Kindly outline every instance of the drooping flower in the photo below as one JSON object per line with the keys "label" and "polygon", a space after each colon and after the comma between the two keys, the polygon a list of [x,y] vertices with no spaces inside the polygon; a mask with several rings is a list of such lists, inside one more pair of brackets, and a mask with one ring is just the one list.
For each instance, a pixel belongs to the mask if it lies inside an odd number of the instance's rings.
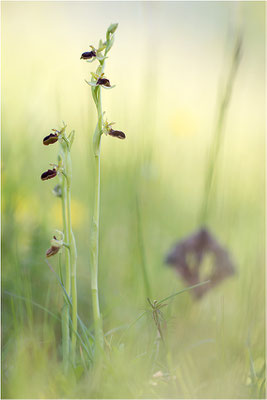
{"label": "drooping flower", "polygon": [[56,230],[56,231],[60,237],[59,239],[54,235],[51,241],[51,246],[46,252],[46,257],[50,257],[58,253],[58,252],[61,248],[63,245],[64,236],[63,232]]}
{"label": "drooping flower", "polygon": [[58,172],[56,168],[51,169],[53,170],[49,169],[43,173],[42,172],[41,179],[42,180],[48,180],[53,178],[57,176],[57,172]]}
{"label": "drooping flower", "polygon": [[96,57],[96,52],[97,51],[93,50],[89,52],[86,52],[82,53],[81,57],[80,58],[80,59],[89,60],[93,58],[94,57]]}
{"label": "drooping flower", "polygon": [[119,138],[120,139],[125,139],[126,137],[125,133],[121,131],[117,130],[113,130],[111,127],[108,132],[108,135]]}
{"label": "drooping flower", "polygon": [[60,247],[52,246],[46,251],[46,257],[50,257],[56,254],[57,254],[60,249]]}
{"label": "drooping flower", "polygon": [[112,129],[111,126],[115,124],[115,122],[108,123],[108,121],[106,120],[103,125],[103,132],[107,135],[121,139],[125,139],[126,137],[125,133],[121,131]]}
{"label": "drooping flower", "polygon": [[99,85],[107,87],[111,87],[110,81],[106,78],[99,77],[96,83],[96,85]]}
{"label": "drooping flower", "polygon": [[44,145],[48,145],[56,143],[58,140],[58,134],[56,133],[51,133],[43,139],[43,143]]}
{"label": "drooping flower", "polygon": [[64,170],[63,161],[61,156],[59,153],[58,158],[58,164],[49,164],[54,168],[52,169],[48,169],[47,171],[43,172],[41,176],[41,180],[48,180],[53,178],[57,176],[58,173],[62,173],[63,175],[65,174]]}

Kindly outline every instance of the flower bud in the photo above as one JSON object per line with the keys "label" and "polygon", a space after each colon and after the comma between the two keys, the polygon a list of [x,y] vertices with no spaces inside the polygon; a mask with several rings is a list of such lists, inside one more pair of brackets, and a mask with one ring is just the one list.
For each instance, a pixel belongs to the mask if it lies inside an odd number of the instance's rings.
{"label": "flower bud", "polygon": [[42,174],[41,176],[41,180],[48,180],[53,178],[57,175],[57,171],[54,167],[53,170],[49,169]]}

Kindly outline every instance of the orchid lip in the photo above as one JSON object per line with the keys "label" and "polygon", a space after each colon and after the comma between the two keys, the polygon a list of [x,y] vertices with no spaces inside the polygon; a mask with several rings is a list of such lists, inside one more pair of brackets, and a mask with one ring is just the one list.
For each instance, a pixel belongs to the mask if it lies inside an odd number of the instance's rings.
{"label": "orchid lip", "polygon": [[90,59],[94,57],[96,57],[96,52],[94,51],[89,51],[91,52],[86,52],[82,53],[81,57],[79,58],[81,59],[86,59],[84,60],[89,59]]}
{"label": "orchid lip", "polygon": [[115,137],[116,137],[120,139],[125,139],[126,137],[125,133],[121,131],[117,130],[110,129],[108,132],[109,135]]}
{"label": "orchid lip", "polygon": [[58,140],[58,135],[56,134],[50,133],[52,134],[50,134],[43,139],[43,143],[44,145],[48,145],[56,143]]}
{"label": "orchid lip", "polygon": [[51,246],[46,252],[46,257],[50,257],[56,254],[57,254],[60,249],[60,247],[55,246]]}
{"label": "orchid lip", "polygon": [[96,81],[96,85],[102,85],[108,87],[112,86],[110,85],[110,81],[106,78],[98,78],[97,83]]}
{"label": "orchid lip", "polygon": [[48,180],[53,178],[57,175],[57,171],[54,167],[53,170],[49,169],[42,174],[41,176],[41,180]]}

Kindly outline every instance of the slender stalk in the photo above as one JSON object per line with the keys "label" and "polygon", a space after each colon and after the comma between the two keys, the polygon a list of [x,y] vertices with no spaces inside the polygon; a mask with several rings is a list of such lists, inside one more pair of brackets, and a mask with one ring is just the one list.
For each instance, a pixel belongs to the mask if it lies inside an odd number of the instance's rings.
{"label": "slender stalk", "polygon": [[98,264],[99,242],[99,223],[100,201],[100,156],[95,156],[95,175],[96,173],[95,182],[95,199],[94,212],[92,224],[91,239],[91,272],[92,276],[91,280],[92,298],[93,313],[95,326],[95,333],[96,347],[103,347],[103,339],[102,322],[102,318],[100,312],[98,290]]}
{"label": "slender stalk", "polygon": [[[99,247],[99,230],[100,208],[100,184],[101,180],[100,169],[101,135],[103,124],[102,101],[101,89],[102,91],[101,85],[95,90],[96,98],[96,104],[98,119],[94,138],[96,138],[94,153],[95,173],[95,189],[94,210],[91,231],[91,274],[92,278],[91,281],[92,301],[96,347],[96,351],[98,354],[98,350],[103,348],[104,343],[103,326],[102,317],[100,311],[99,301],[98,280]],[[105,60],[101,61],[98,71],[100,76],[104,72],[105,64]]]}
{"label": "slender stalk", "polygon": [[72,328],[71,347],[71,359],[74,365],[75,364],[76,346],[76,336],[75,332],[77,331],[77,295],[76,272],[77,253],[75,239],[72,231],[71,214],[71,186],[72,170],[70,152],[69,146],[65,146],[65,157],[66,181],[66,191],[67,195],[66,198],[67,220],[67,236],[69,245],[70,253],[71,284],[72,306]]}
{"label": "slender stalk", "polygon": [[[59,255],[60,274],[61,279],[64,283],[67,297],[63,306],[61,318],[62,332],[62,347],[64,370],[67,372],[70,360],[70,329],[69,324],[72,323],[71,361],[75,365],[76,344],[77,322],[77,300],[76,277],[76,266],[77,254],[75,240],[72,230],[71,219],[71,187],[72,171],[70,151],[74,138],[74,130],[66,137],[66,126],[63,122],[63,127],[60,131],[53,129],[53,133],[47,136],[43,140],[43,145],[49,145],[58,141],[60,145],[57,165],[53,164],[53,170],[48,170],[41,175],[41,179],[45,180],[53,178],[59,173],[60,179],[60,184],[61,194],[58,187],[54,187],[54,193],[57,197],[61,197],[63,226],[63,232],[57,231],[60,235],[61,239],[57,239],[55,235],[51,241],[51,247],[47,250],[46,255],[48,257],[55,255],[63,247],[65,247],[65,278],[63,278],[61,267],[61,255]],[[72,322],[70,319],[70,305],[66,300],[72,295]]]}
{"label": "slender stalk", "polygon": [[[95,74],[92,74],[91,82],[86,82],[91,86],[92,96],[96,106],[98,119],[93,139],[94,162],[95,166],[95,180],[94,187],[95,193],[94,204],[94,208],[91,227],[90,240],[90,258],[91,280],[92,303],[94,323],[96,356],[98,356],[99,352],[104,346],[104,338],[102,324],[102,317],[100,311],[99,301],[98,280],[99,247],[99,228],[100,206],[100,162],[101,136],[103,132],[103,122],[102,99],[101,94],[102,88],[99,80],[103,80],[106,57],[114,42],[114,33],[116,30],[118,24],[111,24],[106,33],[106,40],[104,43],[100,40],[98,49],[94,49],[93,55],[91,51],[90,58],[95,57],[98,59],[99,63]],[[87,55],[89,53],[83,53],[82,58]],[[101,54],[103,50],[105,54]],[[105,79],[109,84],[109,80]]]}
{"label": "slender stalk", "polygon": [[[101,139],[101,135],[99,138],[98,148],[94,158],[95,166],[95,189],[94,210],[91,231],[91,273],[92,277],[91,282],[92,297],[93,315],[94,319],[95,331],[96,348],[102,348],[104,342],[102,326],[102,319],[100,311],[98,289],[98,270],[99,248],[99,227],[100,205],[100,157]],[[97,103],[98,121],[96,129],[99,133],[102,129],[102,114],[101,91],[100,86],[97,91],[97,97],[98,101]]]}
{"label": "slender stalk", "polygon": [[[69,338],[69,304],[65,299],[65,303],[62,310],[62,332],[63,354],[63,361],[65,372],[66,372],[68,368],[69,358],[69,351],[70,347]],[[61,188],[62,196],[61,194],[62,206],[63,229],[65,241],[69,244],[69,236],[67,220],[67,213],[66,200],[67,196],[66,187],[66,182],[63,177],[61,184]],[[70,295],[70,288],[71,290],[70,283],[70,250],[65,247],[65,288],[69,297]]]}
{"label": "slender stalk", "polygon": [[141,258],[141,262],[145,292],[146,298],[151,298],[151,290],[148,276],[146,259],[145,254],[144,244],[143,237],[142,226],[140,212],[138,197],[136,199],[137,223],[138,237],[138,239],[140,252]]}
{"label": "slender stalk", "polygon": [[225,88],[221,98],[220,104],[213,137],[213,141],[211,146],[207,163],[205,181],[203,199],[199,218],[201,226],[206,223],[208,215],[208,211],[214,186],[215,175],[217,167],[218,161],[218,157],[221,143],[223,136],[223,131],[225,123],[227,112],[229,105],[232,93],[234,83],[241,57],[241,50],[242,38],[238,34],[233,52],[232,62],[227,79]]}

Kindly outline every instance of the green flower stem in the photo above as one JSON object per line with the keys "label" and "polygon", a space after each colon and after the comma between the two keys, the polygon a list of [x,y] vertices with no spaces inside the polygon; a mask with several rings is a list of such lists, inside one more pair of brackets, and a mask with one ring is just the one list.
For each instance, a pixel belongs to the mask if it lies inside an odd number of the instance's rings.
{"label": "green flower stem", "polygon": [[98,290],[98,264],[99,242],[99,222],[100,200],[100,156],[95,156],[95,175],[95,199],[94,212],[92,224],[91,237],[91,279],[92,301],[94,322],[95,328],[95,332],[96,348],[103,348],[103,341],[102,318],[100,312]]}
{"label": "green flower stem", "polygon": [[[71,215],[71,191],[72,169],[70,150],[70,143],[63,137],[64,141],[61,144],[63,160],[64,170],[62,173],[64,177],[62,187],[63,216],[64,234],[68,247],[66,250],[66,291],[68,295],[72,297],[72,324],[71,347],[71,361],[75,366],[76,346],[77,318],[77,294],[76,273],[77,253],[74,235],[72,230]],[[64,342],[65,360],[69,352],[69,333],[68,336],[68,340],[66,339],[67,333],[67,327],[64,325]],[[69,304],[65,312],[68,313],[68,317],[64,315],[65,319],[66,319],[65,324],[68,324],[68,330],[69,328]],[[68,353],[67,350],[67,345],[68,347]]]}
{"label": "green flower stem", "polygon": [[[69,343],[69,304],[65,299],[65,303],[62,310],[62,333],[63,355],[63,361],[65,372],[68,370],[70,344]],[[62,201],[62,211],[63,225],[64,237],[67,243],[69,243],[69,237],[67,219],[67,215],[66,198],[67,196],[65,179],[62,179],[61,185],[62,195],[61,199]],[[70,248],[65,248],[65,288],[68,295],[70,298],[70,271],[71,267],[70,254]]]}
{"label": "green flower stem", "polygon": [[[92,301],[94,324],[95,338],[96,358],[98,357],[99,351],[103,349],[104,341],[102,318],[100,311],[98,287],[98,271],[99,249],[99,226],[100,204],[100,160],[101,138],[103,131],[103,117],[101,92],[102,90],[101,85],[91,87],[92,94],[97,110],[98,120],[93,139],[93,145],[95,168],[95,192],[94,207],[91,230],[90,243],[90,256],[91,278]],[[114,41],[114,37],[113,35],[117,28],[118,24],[112,24],[108,29],[106,35],[106,41],[104,55],[103,59],[98,59],[99,65],[96,71],[96,76],[101,76],[104,72],[106,56],[112,46]],[[93,77],[90,83],[95,83]]]}
{"label": "green flower stem", "polygon": [[207,221],[209,208],[214,190],[214,186],[216,171],[218,163],[219,152],[220,150],[227,113],[229,106],[235,80],[241,57],[242,38],[239,32],[236,38],[236,42],[233,51],[232,60],[230,68],[225,87],[220,100],[218,114],[212,142],[207,162],[203,197],[199,220],[201,225],[205,225]]}
{"label": "green flower stem", "polygon": [[71,217],[71,186],[72,170],[70,152],[69,148],[66,145],[65,156],[65,166],[67,178],[66,180],[67,198],[66,206],[67,206],[68,231],[68,235],[70,247],[71,269],[71,283],[72,305],[72,323],[73,329],[72,329],[71,352],[71,359],[74,365],[75,364],[76,346],[76,336],[75,331],[77,331],[77,292],[76,275],[76,271],[77,253],[75,240],[74,235],[72,230]]}
{"label": "green flower stem", "polygon": [[100,158],[101,138],[101,134],[103,122],[102,112],[101,87],[97,87],[97,103],[98,121],[95,134],[97,138],[96,143],[94,160],[95,162],[95,189],[94,210],[91,231],[91,279],[92,301],[96,345],[96,349],[103,348],[104,341],[102,323],[102,319],[100,311],[99,303],[98,286],[98,270],[99,248],[99,226],[100,204]]}

